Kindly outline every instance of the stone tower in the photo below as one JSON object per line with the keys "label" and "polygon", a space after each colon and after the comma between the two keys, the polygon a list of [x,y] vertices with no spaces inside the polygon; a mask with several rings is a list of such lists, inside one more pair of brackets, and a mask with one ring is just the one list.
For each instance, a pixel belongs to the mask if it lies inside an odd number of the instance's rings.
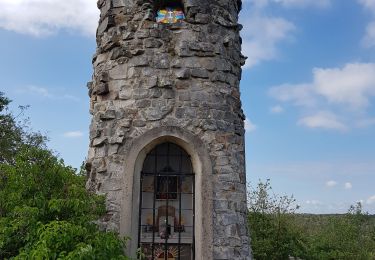
{"label": "stone tower", "polygon": [[94,72],[92,82],[88,83],[91,106],[92,122],[90,128],[90,145],[86,167],[88,172],[87,188],[99,194],[106,194],[107,213],[98,223],[102,229],[115,231],[132,238],[127,245],[128,254],[134,257],[139,247],[147,259],[231,259],[251,259],[246,217],[246,191],[244,133],[244,116],[241,106],[239,87],[241,67],[246,59],[241,54],[241,40],[239,33],[242,27],[237,22],[242,0],[98,0],[98,6],[101,12],[97,36],[97,50],[93,60]]}

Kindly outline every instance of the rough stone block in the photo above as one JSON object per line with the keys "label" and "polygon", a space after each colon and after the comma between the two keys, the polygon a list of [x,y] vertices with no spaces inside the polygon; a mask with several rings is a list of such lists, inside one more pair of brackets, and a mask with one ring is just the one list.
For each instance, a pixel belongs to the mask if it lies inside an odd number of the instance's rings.
{"label": "rough stone block", "polygon": [[109,70],[109,77],[112,79],[116,80],[120,79],[124,79],[128,76],[127,75],[126,71],[127,72],[128,67],[126,64],[122,64],[114,67],[113,69]]}
{"label": "rough stone block", "polygon": [[191,72],[190,74],[190,69],[184,68],[186,69],[180,69],[175,72],[176,78],[181,79],[186,79],[190,78]]}
{"label": "rough stone block", "polygon": [[94,90],[93,93],[94,94],[100,95],[104,95],[109,93],[109,88],[108,83],[106,83],[100,82],[100,83],[96,85]]}
{"label": "rough stone block", "polygon": [[203,69],[199,69],[195,68],[196,69],[192,69],[191,74],[192,77],[201,78],[209,78],[209,74],[208,74],[207,70]]}
{"label": "rough stone block", "polygon": [[114,110],[109,110],[105,111],[106,112],[100,114],[100,119],[104,120],[108,120],[115,119],[116,117],[116,111]]}

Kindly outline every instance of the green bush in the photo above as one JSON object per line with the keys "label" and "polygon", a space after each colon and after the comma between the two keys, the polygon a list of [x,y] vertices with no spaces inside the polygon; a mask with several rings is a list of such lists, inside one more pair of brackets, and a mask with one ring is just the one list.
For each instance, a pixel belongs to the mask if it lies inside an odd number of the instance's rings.
{"label": "green bush", "polygon": [[27,145],[40,148],[45,148],[45,144],[47,140],[45,136],[37,132],[31,131],[28,123],[28,119],[23,117],[24,112],[27,108],[27,106],[20,106],[19,108],[20,110],[18,115],[14,116],[9,110],[9,104],[12,102],[8,98],[4,96],[4,93],[0,92],[0,163],[13,163],[15,157],[19,150],[22,146]]}
{"label": "green bush", "polygon": [[351,206],[347,214],[341,215],[332,215],[324,216],[324,222],[320,221],[312,222],[313,228],[308,228],[309,232],[305,235],[309,246],[305,258],[308,259],[366,259],[371,260],[375,259],[375,238],[373,234],[375,227],[375,222],[373,217],[363,212],[361,204],[360,203],[355,206]]}
{"label": "green bush", "polygon": [[347,214],[339,215],[322,215],[300,214],[296,213],[298,206],[295,206],[295,201],[292,197],[284,196],[280,196],[273,194],[269,179],[266,183],[260,182],[256,188],[249,187],[249,211],[248,220],[251,237],[251,244],[253,251],[254,259],[273,259],[278,260],[289,259],[290,256],[297,257],[308,260],[324,260],[328,259],[337,260],[375,260],[375,217],[363,212],[362,207],[360,203],[350,207]]}
{"label": "green bush", "polygon": [[8,111],[9,100],[0,91],[0,259],[128,259],[124,254],[125,240],[118,238],[117,234],[101,232],[94,223],[105,213],[104,197],[89,193],[85,188],[85,177],[81,174],[77,174],[75,169],[67,166],[50,151],[45,148],[46,138],[38,133],[34,133],[29,130],[25,121],[17,121],[17,117]]}
{"label": "green bush", "polygon": [[305,245],[302,237],[302,233],[299,228],[295,223],[294,218],[295,212],[298,208],[293,197],[275,195],[272,190],[269,179],[265,183],[259,182],[256,188],[249,187],[248,202],[249,200],[249,209],[248,220],[251,237],[251,243],[254,259],[287,259],[291,256],[298,256],[302,255],[305,249]]}
{"label": "green bush", "polygon": [[75,170],[64,165],[63,161],[59,160],[49,151],[27,146],[20,150],[13,164],[4,164],[0,165],[1,182],[0,201],[0,259],[12,258],[17,259],[128,259],[123,255],[124,241],[119,239],[116,234],[100,232],[92,222],[100,217],[105,212],[104,197],[88,193],[85,187],[85,176],[75,174]]}

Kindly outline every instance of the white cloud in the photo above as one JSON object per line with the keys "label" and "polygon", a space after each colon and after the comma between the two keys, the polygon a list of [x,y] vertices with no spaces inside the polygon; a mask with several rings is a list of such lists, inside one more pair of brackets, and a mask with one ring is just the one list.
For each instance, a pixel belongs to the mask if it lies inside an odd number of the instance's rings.
{"label": "white cloud", "polygon": [[330,6],[331,2],[331,0],[273,0],[274,2],[279,3],[286,7],[315,7],[324,8]]}
{"label": "white cloud", "polygon": [[369,23],[366,28],[366,33],[362,40],[362,43],[364,47],[369,48],[375,47],[375,21]]}
{"label": "white cloud", "polygon": [[331,0],[244,0],[244,2],[249,2],[253,3],[253,5],[259,8],[260,7],[264,7],[270,4],[279,4],[285,7],[292,8],[298,8],[313,7],[324,8],[330,6],[331,2]]}
{"label": "white cloud", "polygon": [[352,108],[359,109],[363,108],[369,105],[369,99],[371,96],[375,96],[375,63],[349,63],[341,68],[313,68],[313,82],[300,84],[285,84],[271,88],[270,95],[281,101],[290,101],[297,105],[308,106],[316,104],[316,99],[320,97],[324,98],[327,102],[339,104],[348,105]]}
{"label": "white cloud", "polygon": [[297,106],[312,106],[316,105],[317,101],[315,99],[313,91],[313,86],[310,84],[299,84],[295,85],[289,84],[283,84],[278,86],[272,87],[269,91],[270,96],[271,96],[276,99],[283,102],[290,102]]}
{"label": "white cloud", "polygon": [[50,0],[0,0],[0,28],[25,34],[36,36],[43,36],[52,34],[62,29],[69,30],[74,30],[82,33],[86,35],[94,35],[96,29],[99,16],[99,11],[96,6],[96,1],[90,0],[66,0],[62,1]]}
{"label": "white cloud", "polygon": [[373,12],[375,13],[375,1],[373,0],[358,0],[359,3],[363,5],[366,9],[368,9]]}
{"label": "white cloud", "polygon": [[[375,20],[374,20],[367,25],[366,29],[366,33],[362,40],[362,42],[363,46],[368,48],[375,47]],[[370,12],[375,16],[375,1],[373,0],[357,0],[359,4],[361,4],[364,8],[365,9]]]}
{"label": "white cloud", "polygon": [[369,96],[375,96],[375,63],[350,63],[341,68],[336,68],[324,69],[318,68],[314,69],[314,86],[317,93],[325,97],[329,102],[340,103],[356,108],[366,107],[369,103]]}
{"label": "white cloud", "polygon": [[257,128],[257,126],[252,122],[248,119],[246,119],[245,122],[245,130],[248,132],[252,132],[256,130]]}
{"label": "white cloud", "polygon": [[[298,124],[308,127],[315,128],[321,128],[341,130],[345,130],[351,127],[368,127],[375,124],[374,118],[368,117],[365,112],[371,103],[371,99],[375,96],[375,63],[348,63],[342,67],[336,68],[313,68],[313,78],[312,82],[296,84],[284,84],[273,87],[269,90],[269,95],[279,101],[284,102],[288,102],[303,109],[305,116],[299,120]],[[348,125],[350,121],[350,127]]]}
{"label": "white cloud", "polygon": [[333,180],[328,181],[326,182],[326,186],[332,188],[330,187],[335,187],[337,184],[337,182]]}
{"label": "white cloud", "polygon": [[[278,17],[266,14],[275,7],[280,6],[286,8],[307,8],[314,7],[321,8],[330,6],[331,0],[243,0],[244,4],[249,4],[249,11],[244,19],[240,19],[240,22],[245,26],[241,34],[244,41],[243,42],[242,46],[244,54],[248,57],[245,68],[250,68],[264,61],[268,61],[279,58],[279,53],[278,48],[280,44],[293,39],[293,34],[296,30],[296,26],[290,21],[282,17]],[[245,15],[244,11],[241,16],[241,18]]]}
{"label": "white cloud", "polygon": [[52,96],[46,88],[39,87],[33,86],[29,86],[25,89],[27,89],[27,91],[32,93],[38,95],[49,98],[52,97]]}
{"label": "white cloud", "polygon": [[63,95],[59,98],[56,99],[65,99],[77,102],[81,100],[77,97],[72,95],[66,94]]}
{"label": "white cloud", "polygon": [[375,204],[375,195],[370,197],[369,197],[366,202],[367,204],[372,205],[370,204]]}
{"label": "white cloud", "polygon": [[63,136],[67,138],[78,138],[83,136],[84,135],[83,132],[79,131],[70,131],[63,134]]}
{"label": "white cloud", "polygon": [[351,190],[353,186],[352,187],[352,183],[348,182],[347,181],[344,185],[344,188],[347,190]]}
{"label": "white cloud", "polygon": [[320,201],[316,200],[309,200],[305,201],[306,204],[311,205],[321,205],[322,203]]}
{"label": "white cloud", "polygon": [[284,108],[282,106],[278,105],[276,106],[274,106],[270,108],[270,112],[274,114],[280,114],[284,112]]}
{"label": "white cloud", "polygon": [[282,43],[291,39],[296,28],[294,24],[286,19],[279,17],[267,15],[267,9],[270,4],[278,4],[273,0],[247,0],[246,2],[250,4],[249,11],[247,13],[243,12],[240,17],[240,22],[245,26],[241,33],[243,40],[242,48],[244,55],[248,57],[244,68],[250,68],[264,61],[267,61],[275,59],[279,57],[278,46]]}
{"label": "white cloud", "polygon": [[316,114],[311,116],[308,116],[303,118],[298,121],[298,125],[304,126],[310,128],[319,128],[335,130],[346,131],[347,127],[341,122],[339,120],[336,115],[330,112],[326,111],[321,111]]}
{"label": "white cloud", "polygon": [[59,100],[68,100],[77,102],[80,100],[79,98],[69,94],[65,94],[66,90],[62,90],[58,91],[61,93],[54,93],[57,91],[52,92],[48,89],[43,87],[33,86],[32,85],[16,90],[17,93],[22,94],[35,95],[46,99]]}
{"label": "white cloud", "polygon": [[244,55],[248,57],[245,67],[246,68],[252,67],[263,61],[271,60],[277,58],[278,54],[277,45],[290,38],[291,33],[295,30],[295,26],[290,22],[285,19],[278,17],[271,17],[261,14],[253,13],[250,18],[243,20],[244,29],[242,32],[243,42],[242,47]]}

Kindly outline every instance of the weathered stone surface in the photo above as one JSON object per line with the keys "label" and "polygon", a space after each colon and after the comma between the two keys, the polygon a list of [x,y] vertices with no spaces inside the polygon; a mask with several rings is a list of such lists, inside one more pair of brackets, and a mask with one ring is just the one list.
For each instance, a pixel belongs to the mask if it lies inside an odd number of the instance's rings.
{"label": "weathered stone surface", "polygon": [[189,78],[191,74],[190,70],[185,68],[186,69],[181,69],[177,70],[175,74],[176,76],[176,78],[181,79],[187,79]]}
{"label": "weathered stone surface", "polygon": [[116,111],[114,110],[106,110],[105,112],[100,114],[100,119],[105,120],[115,119],[116,117]]}
{"label": "weathered stone surface", "polygon": [[97,224],[105,230],[119,231],[123,195],[123,189],[131,184],[124,182],[127,166],[124,161],[132,143],[141,138],[146,132],[159,127],[173,127],[187,131],[201,140],[208,151],[212,166],[212,174],[209,179],[213,187],[212,198],[212,211],[205,214],[212,219],[213,245],[207,260],[218,259],[236,260],[251,259],[251,252],[246,222],[246,186],[243,112],[241,108],[239,82],[245,58],[241,53],[241,41],[239,33],[241,27],[238,23],[238,13],[241,8],[241,0],[182,0],[185,7],[186,20],[177,25],[167,25],[157,24],[154,19],[153,1],[129,0],[98,0],[101,13],[97,35],[97,52],[93,59],[94,72],[92,81],[88,86],[91,104],[90,111],[93,116],[90,128],[90,147],[87,162],[89,179],[86,187],[101,194],[107,194],[107,215]]}
{"label": "weathered stone surface", "polygon": [[123,100],[129,100],[132,96],[132,92],[126,89],[124,89],[120,91],[119,94],[119,98]]}
{"label": "weathered stone surface", "polygon": [[108,93],[109,93],[109,88],[108,83],[104,83],[102,82],[97,84],[94,90],[94,94],[100,95],[104,95]]}
{"label": "weathered stone surface", "polygon": [[94,147],[103,145],[107,139],[107,137],[103,137],[99,138],[94,139],[94,142],[93,140],[92,146],[94,146]]}
{"label": "weathered stone surface", "polygon": [[208,78],[209,76],[208,72],[206,71],[208,70],[202,69],[192,69],[191,73],[192,77],[201,78]]}
{"label": "weathered stone surface", "polygon": [[195,17],[195,21],[198,23],[207,24],[209,22],[210,18],[211,17],[207,14],[198,13]]}
{"label": "weathered stone surface", "polygon": [[[128,65],[131,66],[137,67],[141,67],[149,65],[149,60],[147,56],[146,57],[144,56],[136,56],[138,57],[134,57],[131,61],[129,61]],[[134,55],[136,54],[138,53],[134,53]]]}
{"label": "weathered stone surface", "polygon": [[109,77],[112,79],[122,79],[126,78],[127,66],[126,64],[122,64],[114,67],[113,69],[109,70]]}
{"label": "weathered stone surface", "polygon": [[163,42],[159,40],[153,38],[149,38],[144,41],[144,46],[147,48],[158,48],[162,46],[163,44]]}
{"label": "weathered stone surface", "polygon": [[149,108],[141,112],[146,120],[151,121],[155,121],[163,119],[168,114],[172,112],[173,106],[171,105],[167,105],[163,106],[158,106],[153,108]]}

